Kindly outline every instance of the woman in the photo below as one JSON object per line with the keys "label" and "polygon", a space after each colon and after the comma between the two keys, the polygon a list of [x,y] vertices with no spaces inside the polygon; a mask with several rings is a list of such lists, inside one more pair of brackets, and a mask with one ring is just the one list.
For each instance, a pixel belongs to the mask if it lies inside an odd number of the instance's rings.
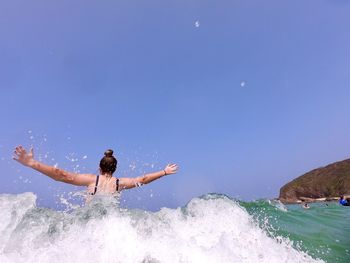
{"label": "woman", "polygon": [[100,162],[100,175],[88,174],[79,174],[65,171],[56,167],[47,165],[34,159],[33,147],[28,153],[21,145],[15,148],[13,159],[24,165],[36,170],[44,174],[57,181],[79,186],[87,186],[89,194],[93,195],[97,193],[104,193],[113,194],[121,191],[122,190],[140,186],[144,184],[147,184],[164,176],[167,175],[176,173],[178,168],[176,164],[168,164],[165,169],[157,172],[146,174],[142,176],[134,178],[117,178],[112,176],[117,167],[117,161],[113,154],[113,150],[107,150]]}

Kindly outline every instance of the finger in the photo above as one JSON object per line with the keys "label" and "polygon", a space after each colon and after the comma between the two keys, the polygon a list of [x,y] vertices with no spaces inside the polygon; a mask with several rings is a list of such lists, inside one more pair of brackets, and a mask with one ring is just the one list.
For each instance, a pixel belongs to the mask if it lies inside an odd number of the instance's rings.
{"label": "finger", "polygon": [[25,153],[27,152],[25,147],[21,146],[20,145],[20,149]]}
{"label": "finger", "polygon": [[22,146],[18,146],[17,148],[16,146],[16,151],[20,154],[26,151],[24,149]]}
{"label": "finger", "polygon": [[19,151],[15,150],[14,153],[15,155],[19,156],[20,155]]}
{"label": "finger", "polygon": [[19,159],[14,156],[11,158],[16,161],[19,161]]}
{"label": "finger", "polygon": [[34,154],[33,150],[33,146],[31,146],[30,151],[31,154]]}

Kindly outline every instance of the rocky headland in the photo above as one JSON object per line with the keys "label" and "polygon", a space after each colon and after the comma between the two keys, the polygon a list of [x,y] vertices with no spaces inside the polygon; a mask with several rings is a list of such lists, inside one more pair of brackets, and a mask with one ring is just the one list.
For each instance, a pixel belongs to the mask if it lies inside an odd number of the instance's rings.
{"label": "rocky headland", "polygon": [[326,201],[337,200],[340,195],[350,195],[350,159],[336,162],[323,167],[312,170],[284,185],[280,190],[279,200],[283,203],[296,203],[305,202]]}

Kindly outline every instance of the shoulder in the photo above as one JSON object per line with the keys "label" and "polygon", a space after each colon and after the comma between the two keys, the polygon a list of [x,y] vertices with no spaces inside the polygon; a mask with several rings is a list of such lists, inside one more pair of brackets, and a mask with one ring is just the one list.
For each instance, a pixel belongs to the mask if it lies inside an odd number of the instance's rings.
{"label": "shoulder", "polygon": [[80,176],[84,176],[84,177],[92,179],[96,179],[99,175],[94,174],[90,174],[86,173],[88,174],[79,174]]}
{"label": "shoulder", "polygon": [[119,186],[119,190],[129,189],[134,187],[138,186],[137,180],[134,178],[117,178]]}
{"label": "shoulder", "polygon": [[75,183],[78,185],[85,185],[87,186],[94,185],[97,180],[98,176],[94,174],[90,174],[86,173],[88,174],[76,174],[74,178]]}

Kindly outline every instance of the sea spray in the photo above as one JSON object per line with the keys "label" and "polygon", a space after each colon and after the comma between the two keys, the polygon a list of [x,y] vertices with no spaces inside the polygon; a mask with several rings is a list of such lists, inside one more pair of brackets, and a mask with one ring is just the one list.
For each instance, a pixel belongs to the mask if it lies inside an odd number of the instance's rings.
{"label": "sea spray", "polygon": [[304,252],[296,250],[287,239],[276,239],[267,235],[265,231],[259,228],[251,216],[236,202],[224,196],[212,195],[192,199],[185,207],[174,209],[164,208],[157,212],[152,212],[119,208],[114,198],[97,198],[84,207],[76,209],[69,213],[55,211],[47,208],[39,208],[35,206],[36,196],[30,193],[15,195],[0,195],[0,207],[3,215],[0,221],[1,239],[0,262],[143,262],[323,262],[314,259]]}

